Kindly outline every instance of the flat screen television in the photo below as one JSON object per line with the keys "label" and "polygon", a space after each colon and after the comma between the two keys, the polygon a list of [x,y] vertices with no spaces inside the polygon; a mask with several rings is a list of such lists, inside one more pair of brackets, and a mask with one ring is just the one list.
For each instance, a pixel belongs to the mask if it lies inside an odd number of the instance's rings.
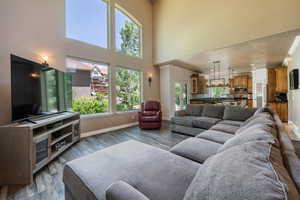
{"label": "flat screen television", "polygon": [[295,69],[290,72],[290,78],[289,76],[290,82],[290,89],[293,90],[299,89],[299,69]]}
{"label": "flat screen television", "polygon": [[11,55],[11,101],[12,121],[16,121],[33,118],[39,116],[52,114],[63,111],[59,105],[58,77],[57,79],[59,71],[53,68],[13,55]]}

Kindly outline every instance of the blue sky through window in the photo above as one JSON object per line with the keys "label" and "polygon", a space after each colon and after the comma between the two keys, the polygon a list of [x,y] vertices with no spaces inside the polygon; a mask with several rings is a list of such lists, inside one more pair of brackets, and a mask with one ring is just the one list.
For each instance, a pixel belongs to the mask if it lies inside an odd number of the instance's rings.
{"label": "blue sky through window", "polygon": [[107,20],[108,14],[108,4],[101,0],[66,0],[66,37],[70,38],[84,42],[102,47],[107,48],[108,44],[108,18]]}

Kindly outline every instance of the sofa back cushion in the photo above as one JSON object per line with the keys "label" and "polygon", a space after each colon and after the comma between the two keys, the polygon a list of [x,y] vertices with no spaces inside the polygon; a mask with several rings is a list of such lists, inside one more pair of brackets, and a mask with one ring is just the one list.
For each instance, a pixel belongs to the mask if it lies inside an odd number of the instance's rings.
{"label": "sofa back cushion", "polygon": [[282,158],[279,150],[270,143],[261,141],[262,142],[250,142],[246,144],[236,146],[213,156],[208,159],[204,163],[199,169],[188,189],[183,200],[218,200],[223,199],[246,200],[292,200],[300,198],[297,190],[294,184],[282,163]]}
{"label": "sofa back cushion", "polygon": [[224,112],[224,114],[223,119],[226,120],[240,121],[244,121],[251,117],[255,113],[256,109],[249,108],[245,108],[238,106],[226,106]]}
{"label": "sofa back cushion", "polygon": [[224,119],[223,118],[225,106],[223,105],[211,105],[207,104],[206,106],[205,104],[203,111],[202,116],[212,118]]}
{"label": "sofa back cushion", "polygon": [[256,124],[264,124],[271,127],[275,127],[276,125],[272,118],[269,114],[265,113],[261,113],[261,114],[256,115],[250,118],[244,122],[241,126],[236,132],[236,134],[239,134],[249,127],[250,127]]}
{"label": "sofa back cushion", "polygon": [[185,109],[186,115],[191,116],[201,116],[203,111],[204,105],[200,104],[190,104],[186,105],[186,111]]}
{"label": "sofa back cushion", "polygon": [[156,101],[146,101],[142,103],[142,110],[145,111],[160,111],[160,103]]}
{"label": "sofa back cushion", "polygon": [[241,145],[249,142],[258,141],[266,141],[271,143],[276,144],[277,147],[279,147],[279,143],[277,139],[274,136],[274,128],[264,124],[255,124],[245,129],[239,134],[226,141],[222,147],[217,152],[221,152],[238,145]]}

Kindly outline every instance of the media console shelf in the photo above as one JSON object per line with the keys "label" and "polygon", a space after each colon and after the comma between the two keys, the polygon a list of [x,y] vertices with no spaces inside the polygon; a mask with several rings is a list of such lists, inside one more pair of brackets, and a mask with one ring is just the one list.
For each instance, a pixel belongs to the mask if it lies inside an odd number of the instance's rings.
{"label": "media console shelf", "polygon": [[0,127],[0,185],[25,185],[33,183],[33,174],[46,165],[75,143],[80,140],[80,117],[79,113],[67,112],[57,114],[46,117],[37,118],[32,120],[34,122],[23,122],[6,125]]}

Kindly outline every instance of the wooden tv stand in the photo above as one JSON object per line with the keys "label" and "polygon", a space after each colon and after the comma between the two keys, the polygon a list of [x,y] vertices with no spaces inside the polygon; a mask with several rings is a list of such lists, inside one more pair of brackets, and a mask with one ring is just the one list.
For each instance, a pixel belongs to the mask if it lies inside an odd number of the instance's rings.
{"label": "wooden tv stand", "polygon": [[26,185],[32,183],[34,173],[46,165],[71,146],[80,140],[80,117],[79,113],[67,112],[56,114],[49,116],[32,119],[32,122],[26,121],[18,123],[15,123],[0,127],[0,185]]}

